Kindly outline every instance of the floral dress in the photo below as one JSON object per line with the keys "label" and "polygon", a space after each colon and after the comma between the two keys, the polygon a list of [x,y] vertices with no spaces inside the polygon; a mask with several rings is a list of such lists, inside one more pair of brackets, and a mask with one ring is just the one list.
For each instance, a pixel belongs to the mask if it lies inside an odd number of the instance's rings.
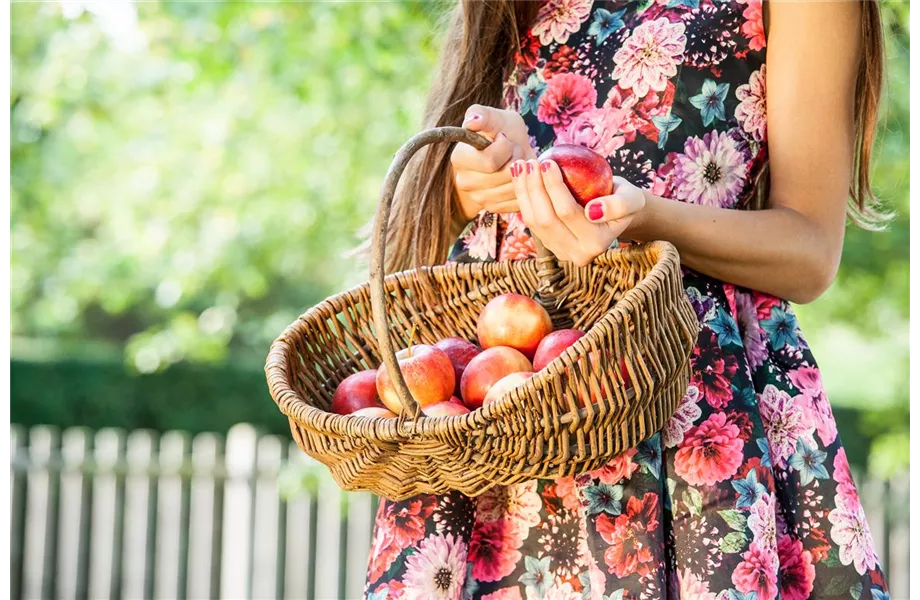
{"label": "floral dress", "polygon": [[[817,367],[788,302],[685,270],[684,287],[702,326],[692,357],[692,379],[679,407],[663,430],[595,472],[554,480],[539,480],[492,490],[474,500],[460,494],[422,495],[401,502],[381,501],[376,520],[366,586],[368,598],[447,599],[618,599],[747,600],[825,598],[888,599],[887,587]],[[552,0],[543,4],[507,76],[504,105],[523,114],[538,152],[559,142],[584,145],[606,156],[617,175],[674,201],[735,209],[748,197],[767,152],[765,77],[766,46],[760,0],[649,0],[633,1]],[[452,261],[510,260],[534,256],[534,246],[519,215],[483,214],[468,226],[451,253]]]}

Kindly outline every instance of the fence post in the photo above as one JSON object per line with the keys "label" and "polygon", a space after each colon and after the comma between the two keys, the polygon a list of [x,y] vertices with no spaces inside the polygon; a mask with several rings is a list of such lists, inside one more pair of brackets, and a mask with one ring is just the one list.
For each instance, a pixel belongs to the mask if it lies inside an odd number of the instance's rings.
{"label": "fence post", "polygon": [[91,438],[90,433],[85,428],[73,428],[64,431],[62,435],[61,457],[62,461],[61,484],[61,496],[58,568],[58,594],[64,598],[88,597],[88,581],[90,532],[89,530],[92,501],[92,475],[84,473],[86,462],[90,458]]}
{"label": "fence post", "polygon": [[219,579],[220,535],[221,509],[217,492],[223,485],[223,463],[221,459],[222,440],[215,434],[201,433],[192,440],[191,457],[192,471],[189,516],[188,567],[187,597],[196,600],[216,598]]}
{"label": "fence post", "polygon": [[156,441],[152,432],[145,430],[135,430],[128,435],[126,446],[126,465],[127,471],[125,487],[123,570],[122,589],[124,598],[149,598],[152,594],[152,581],[149,575],[148,564],[152,564],[152,548],[155,542],[154,524],[155,526],[156,493],[155,480],[150,473],[155,461],[154,454]]}
{"label": "fence post", "polygon": [[243,598],[251,598],[251,584],[253,481],[256,453],[256,431],[249,424],[239,424],[231,428],[227,436],[226,451],[227,477],[224,488],[224,508],[222,532],[223,540],[221,562],[220,597],[235,600]]}

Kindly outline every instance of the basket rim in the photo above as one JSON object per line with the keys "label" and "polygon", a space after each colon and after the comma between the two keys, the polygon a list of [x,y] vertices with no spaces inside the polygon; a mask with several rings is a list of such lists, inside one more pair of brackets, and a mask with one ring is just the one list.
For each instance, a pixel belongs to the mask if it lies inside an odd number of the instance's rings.
{"label": "basket rim", "polygon": [[[284,329],[271,345],[264,368],[272,397],[281,412],[302,427],[342,437],[357,437],[348,423],[364,423],[368,425],[367,434],[359,437],[379,442],[404,442],[430,436],[445,426],[454,430],[472,431],[486,426],[497,418],[505,416],[516,408],[511,395],[534,392],[538,384],[545,385],[555,376],[560,364],[564,365],[569,349],[574,353],[582,352],[598,334],[591,334],[603,320],[622,320],[640,307],[636,299],[641,290],[652,285],[651,281],[667,277],[669,267],[680,268],[679,254],[675,246],[669,242],[659,240],[632,246],[610,249],[597,257],[595,261],[619,255],[624,256],[654,254],[654,263],[651,269],[587,330],[583,337],[531,378],[507,392],[497,401],[463,415],[430,417],[421,414],[419,419],[409,420],[404,413],[397,418],[389,418],[342,415],[324,411],[312,405],[295,391],[287,374],[287,365],[296,349],[290,339],[300,334],[302,326],[319,313],[329,310],[337,299],[367,287],[370,283],[364,282],[327,298],[310,308]],[[400,286],[399,279],[414,271],[421,270],[436,272],[443,270],[456,270],[468,265],[457,263],[422,268],[387,275],[385,282],[387,290]],[[504,263],[479,263],[490,269]],[[539,259],[526,259],[518,262],[535,261]]]}

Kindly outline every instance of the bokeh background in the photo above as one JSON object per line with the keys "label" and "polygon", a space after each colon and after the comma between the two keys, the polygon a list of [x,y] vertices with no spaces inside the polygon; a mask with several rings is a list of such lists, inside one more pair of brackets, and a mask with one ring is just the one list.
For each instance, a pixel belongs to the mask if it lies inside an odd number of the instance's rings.
{"label": "bokeh background", "polygon": [[[366,278],[366,267],[344,253],[358,242],[357,231],[372,214],[380,184],[394,150],[419,128],[426,88],[433,76],[442,22],[449,2],[192,2],[70,1],[12,3],[11,181],[12,323],[11,419],[16,425],[226,433],[237,422],[251,423],[258,431],[287,435],[287,424],[269,398],[261,369],[271,340],[296,316],[320,300]],[[888,76],[874,171],[875,191],[897,215],[885,232],[869,233],[850,226],[837,282],[821,299],[796,311],[819,362],[853,467],[883,479],[908,470],[909,78],[908,2],[884,2]]]}

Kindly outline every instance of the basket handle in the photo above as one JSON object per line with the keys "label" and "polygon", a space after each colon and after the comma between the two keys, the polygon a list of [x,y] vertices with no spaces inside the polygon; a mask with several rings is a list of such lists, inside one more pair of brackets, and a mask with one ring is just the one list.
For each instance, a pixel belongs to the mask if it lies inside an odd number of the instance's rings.
{"label": "basket handle", "polygon": [[[419,407],[409,391],[398,365],[389,334],[385,299],[384,274],[386,236],[391,207],[399,179],[414,154],[427,145],[442,142],[450,143],[461,142],[469,144],[478,150],[484,150],[491,142],[488,138],[460,127],[436,127],[419,133],[408,140],[397,152],[388,170],[382,189],[373,230],[370,266],[370,282],[371,304],[379,351],[406,414],[418,417]],[[539,285],[536,298],[555,318],[558,308],[557,298],[561,291],[562,272],[553,253],[534,237],[538,253],[538,269]]]}

